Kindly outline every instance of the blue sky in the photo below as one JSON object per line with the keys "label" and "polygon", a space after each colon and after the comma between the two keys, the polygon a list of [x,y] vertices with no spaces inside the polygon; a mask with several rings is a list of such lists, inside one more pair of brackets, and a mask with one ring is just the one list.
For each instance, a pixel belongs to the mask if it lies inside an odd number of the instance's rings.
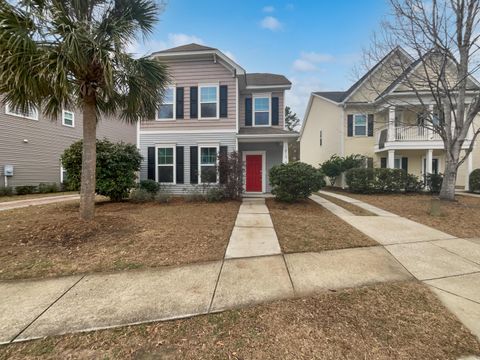
{"label": "blue sky", "polygon": [[187,43],[195,42],[218,48],[230,56],[249,72],[268,72],[284,74],[293,82],[293,89],[287,93],[287,103],[302,117],[311,91],[332,90],[345,90],[354,80],[353,69],[360,60],[362,49],[368,46],[373,32],[388,13],[389,9],[386,0],[305,0],[301,1],[207,0],[169,0],[154,33],[146,42],[132,45],[132,50],[141,54]]}

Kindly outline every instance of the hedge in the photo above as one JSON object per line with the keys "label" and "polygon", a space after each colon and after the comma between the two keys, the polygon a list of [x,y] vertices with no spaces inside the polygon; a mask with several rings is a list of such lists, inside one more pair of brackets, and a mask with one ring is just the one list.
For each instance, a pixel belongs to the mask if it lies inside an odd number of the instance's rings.
{"label": "hedge", "polygon": [[403,170],[399,169],[373,168],[354,168],[346,172],[346,182],[350,191],[356,193],[366,193],[364,194],[381,193],[416,192],[423,189],[423,182],[414,175],[408,174]]}
{"label": "hedge", "polygon": [[475,169],[470,173],[469,180],[469,190],[472,192],[480,192],[480,169]]}

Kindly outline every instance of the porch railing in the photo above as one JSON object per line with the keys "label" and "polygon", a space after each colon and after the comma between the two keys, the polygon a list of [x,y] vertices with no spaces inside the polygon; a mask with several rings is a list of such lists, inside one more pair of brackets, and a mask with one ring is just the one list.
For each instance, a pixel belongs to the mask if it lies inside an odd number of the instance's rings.
{"label": "porch railing", "polygon": [[[440,136],[432,131],[426,128],[418,126],[396,126],[393,130],[394,132],[393,141],[432,141],[441,140]],[[390,137],[389,130],[387,126],[386,128],[380,129],[378,133],[377,143],[378,143],[380,149],[384,148],[385,142],[389,141]]]}

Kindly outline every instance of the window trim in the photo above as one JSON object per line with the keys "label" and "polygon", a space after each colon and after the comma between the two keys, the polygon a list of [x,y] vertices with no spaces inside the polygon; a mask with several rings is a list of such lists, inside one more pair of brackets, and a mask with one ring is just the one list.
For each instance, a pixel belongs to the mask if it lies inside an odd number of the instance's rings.
{"label": "window trim", "polygon": [[[161,184],[168,185],[176,185],[176,144],[158,144],[156,145],[155,146],[155,181]],[[173,150],[173,164],[171,165],[163,164],[159,164],[158,161],[158,149],[162,149],[160,148],[172,148]],[[159,174],[158,169],[160,166],[165,167],[169,166],[167,167],[173,166],[173,182],[160,182],[159,179]]]}
{"label": "window trim", "polygon": [[[368,114],[362,113],[356,113],[358,114],[353,114],[353,136],[356,137],[368,137]],[[365,134],[363,135],[357,135],[356,132],[356,117],[359,116],[365,116]]]}
{"label": "window trim", "polygon": [[[168,103],[160,103],[159,108],[156,115],[156,121],[172,121],[176,120],[176,86],[172,86],[167,86],[166,89],[172,89],[173,93],[173,100],[172,104]],[[161,118],[159,117],[160,107],[162,105],[173,105],[173,110],[172,117],[170,118]]]}
{"label": "window trim", "polygon": [[201,160],[201,149],[204,148],[216,148],[216,159],[215,163],[216,169],[216,182],[214,183],[209,183],[212,184],[219,184],[219,173],[218,169],[219,161],[218,156],[219,158],[219,151],[220,145],[217,143],[213,144],[199,144],[198,147],[198,170],[197,168],[198,174],[198,178],[197,180],[198,184],[209,184],[207,183],[203,183],[201,179],[201,165],[202,167]]}
{"label": "window trim", "polygon": [[[260,93],[258,94],[252,94],[252,126],[255,127],[271,127],[272,125],[272,93]],[[269,121],[268,125],[258,125],[256,124],[255,113],[256,113],[255,108],[255,99],[257,98],[268,98],[269,104],[269,111],[268,109],[269,117]],[[262,112],[264,113],[266,111],[259,111],[257,112]]]}
{"label": "window trim", "polygon": [[60,184],[63,184],[65,179],[64,178],[64,174],[62,173],[66,172],[66,171],[63,166],[64,165],[60,165]]}
{"label": "window trim", "polygon": [[[74,112],[67,110],[63,109],[62,112],[62,125],[68,127],[74,128],[75,126],[75,116]],[[65,123],[65,113],[70,113],[72,116],[72,125],[69,125]]]}
{"label": "window trim", "polygon": [[5,114],[21,118],[28,119],[36,121],[40,120],[39,119],[39,115],[38,108],[34,106],[33,108],[35,109],[35,117],[22,115],[16,113],[12,111],[12,110],[9,103],[6,103],[5,108]]}
{"label": "window trim", "polygon": [[[219,92],[219,83],[213,83],[209,84],[208,83],[204,84],[198,84],[198,119],[201,120],[216,120],[220,119],[219,114],[220,108],[219,110],[220,105]],[[216,89],[216,116],[214,117],[202,117],[201,108],[202,103],[201,98],[201,89],[204,88],[209,88],[211,87],[215,87]],[[210,104],[212,102],[203,102],[206,104]]]}

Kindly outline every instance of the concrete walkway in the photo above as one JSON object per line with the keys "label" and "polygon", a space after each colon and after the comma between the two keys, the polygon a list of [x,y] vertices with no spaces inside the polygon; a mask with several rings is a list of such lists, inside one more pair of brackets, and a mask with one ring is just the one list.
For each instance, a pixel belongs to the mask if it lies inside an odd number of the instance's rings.
{"label": "concrete walkway", "polygon": [[37,205],[43,205],[52,203],[68,201],[80,199],[78,194],[73,194],[71,195],[65,195],[53,196],[41,197],[29,199],[0,202],[0,211],[10,210],[20,208]]}
{"label": "concrete walkway", "polygon": [[425,282],[438,296],[445,306],[457,316],[476,336],[480,338],[480,239],[461,239],[432,228],[390,213],[346,196],[329,192],[320,192],[348,202],[373,212],[378,216],[356,216],[337,205],[319,196],[311,196],[313,200],[326,208],[354,227],[378,242],[403,265],[405,269],[417,279]]}

